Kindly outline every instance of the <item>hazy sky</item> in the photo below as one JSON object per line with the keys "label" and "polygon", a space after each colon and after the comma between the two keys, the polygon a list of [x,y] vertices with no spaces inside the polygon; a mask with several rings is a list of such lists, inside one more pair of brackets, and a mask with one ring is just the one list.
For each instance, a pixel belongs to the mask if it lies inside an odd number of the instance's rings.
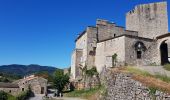
{"label": "hazy sky", "polygon": [[[159,1],[163,0],[0,0],[0,65],[11,64],[33,64],[48,65],[63,68],[71,65],[70,64],[71,54],[74,48],[74,41],[78,34],[84,30],[88,26],[95,25],[97,19],[106,19],[116,23],[121,26],[125,26],[125,13],[132,9],[136,5],[141,3],[145,3]],[[170,5],[168,9],[170,12]]]}

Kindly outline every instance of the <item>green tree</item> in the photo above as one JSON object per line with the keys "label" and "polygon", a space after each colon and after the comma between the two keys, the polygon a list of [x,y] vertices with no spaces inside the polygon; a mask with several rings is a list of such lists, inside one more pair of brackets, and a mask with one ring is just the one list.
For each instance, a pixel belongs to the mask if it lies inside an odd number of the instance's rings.
{"label": "green tree", "polygon": [[0,100],[7,100],[8,98],[7,93],[6,93],[2,91],[0,91]]}
{"label": "green tree", "polygon": [[116,52],[113,56],[112,54],[112,67],[115,67],[117,62],[117,55]]}
{"label": "green tree", "polygon": [[90,79],[89,81],[91,82],[89,82],[90,88],[91,90],[91,84],[92,84],[91,80],[94,75],[96,76],[99,82],[100,82],[99,79],[100,81],[99,77],[99,73],[97,71],[96,67],[92,67],[91,69],[87,70],[86,71],[86,75],[91,78]]}
{"label": "green tree", "polygon": [[54,73],[54,86],[59,92],[63,92],[62,91],[67,83],[69,83],[69,76],[66,74],[65,76],[63,70],[57,69]]}

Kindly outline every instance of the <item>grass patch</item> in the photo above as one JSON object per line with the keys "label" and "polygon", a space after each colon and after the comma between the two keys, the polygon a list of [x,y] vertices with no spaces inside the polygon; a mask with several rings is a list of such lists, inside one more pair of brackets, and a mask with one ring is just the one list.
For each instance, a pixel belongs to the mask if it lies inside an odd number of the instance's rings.
{"label": "grass patch", "polygon": [[131,73],[139,75],[148,76],[152,76],[149,72],[143,71],[139,69],[132,67],[127,67],[126,70]]}
{"label": "grass patch", "polygon": [[170,83],[170,77],[166,76],[168,75],[163,75],[158,74],[154,75],[154,77],[163,81],[166,82]]}
{"label": "grass patch", "polygon": [[170,71],[170,64],[166,64],[166,66],[165,64],[163,68],[166,70]]}
{"label": "grass patch", "polygon": [[140,75],[148,77],[152,77],[163,81],[166,82],[170,83],[170,77],[169,77],[166,75],[162,75],[158,73],[157,73],[154,75],[150,74],[149,72],[138,69],[134,67],[127,67],[126,70],[131,73],[133,74]]}
{"label": "grass patch", "polygon": [[96,93],[102,92],[102,94],[105,94],[105,88],[102,86],[101,86],[97,88],[93,88],[88,90],[76,90],[65,94],[66,97],[76,97],[89,98],[92,96],[96,95]]}

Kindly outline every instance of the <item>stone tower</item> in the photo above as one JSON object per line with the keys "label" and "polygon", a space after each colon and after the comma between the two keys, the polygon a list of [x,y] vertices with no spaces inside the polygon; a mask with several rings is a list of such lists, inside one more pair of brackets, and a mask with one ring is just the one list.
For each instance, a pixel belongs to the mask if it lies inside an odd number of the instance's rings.
{"label": "stone tower", "polygon": [[158,2],[156,3],[144,4],[136,6],[135,9],[134,9],[130,11],[126,14],[126,29],[129,30],[138,31],[139,33],[138,32],[139,37],[151,38],[152,39],[158,36],[163,34],[168,33],[168,21],[167,6],[167,2]]}

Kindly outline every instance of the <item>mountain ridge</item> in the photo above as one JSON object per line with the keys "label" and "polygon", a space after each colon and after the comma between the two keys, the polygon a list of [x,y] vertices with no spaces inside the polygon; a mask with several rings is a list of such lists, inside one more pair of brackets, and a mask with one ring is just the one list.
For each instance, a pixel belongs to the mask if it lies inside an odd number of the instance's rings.
{"label": "mountain ridge", "polygon": [[58,69],[60,68],[56,68],[51,66],[45,66],[34,64],[27,65],[15,64],[12,64],[8,65],[1,65],[0,68],[0,73],[4,73],[18,75],[23,76],[32,74],[44,71],[46,71],[51,74],[57,69]]}

